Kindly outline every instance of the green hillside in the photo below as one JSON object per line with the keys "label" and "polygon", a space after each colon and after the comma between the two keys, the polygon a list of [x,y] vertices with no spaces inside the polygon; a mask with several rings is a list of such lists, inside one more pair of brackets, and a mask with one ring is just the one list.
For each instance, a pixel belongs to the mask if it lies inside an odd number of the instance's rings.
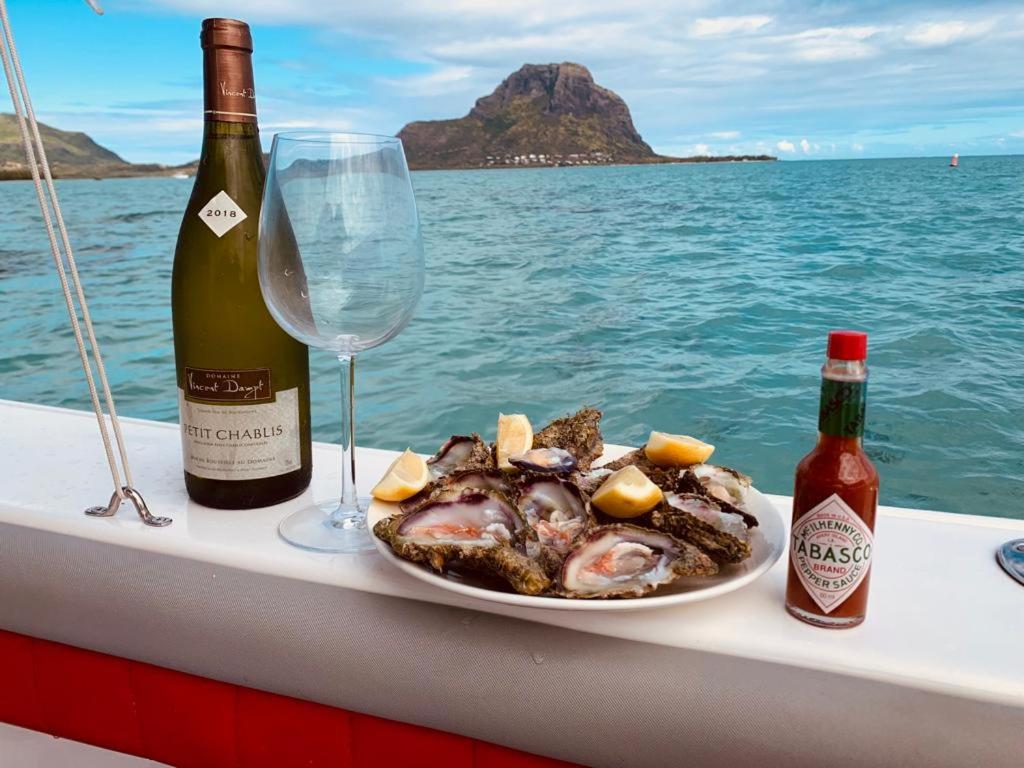
{"label": "green hillside", "polygon": [[[99,145],[84,133],[63,131],[41,123],[39,127],[48,158],[52,166],[61,166],[126,165],[125,161],[115,153]],[[15,116],[11,114],[0,114],[0,165],[24,165],[25,159],[20,134]]]}

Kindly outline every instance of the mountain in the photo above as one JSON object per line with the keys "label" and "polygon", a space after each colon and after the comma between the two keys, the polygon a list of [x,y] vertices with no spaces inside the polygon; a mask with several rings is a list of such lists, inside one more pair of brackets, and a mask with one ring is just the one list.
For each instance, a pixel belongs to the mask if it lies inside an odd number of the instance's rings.
{"label": "mountain", "polygon": [[[94,177],[168,175],[178,169],[156,164],[132,164],[97,143],[85,133],[65,131],[40,123],[39,130],[54,177]],[[16,118],[13,114],[0,114],[0,179],[30,179],[30,172],[25,160],[23,146]]]}
{"label": "mountain", "polygon": [[525,65],[507,77],[490,95],[480,98],[465,117],[446,120],[411,122],[399,132],[411,169],[429,169],[548,165],[584,165],[618,163],[649,163],[717,160],[722,158],[673,158],[657,155],[636,130],[627,105],[617,94],[595,83],[589,69],[579,64],[565,62],[559,64]]}
{"label": "mountain", "polygon": [[407,124],[400,133],[411,168],[451,168],[528,163],[542,164],[555,164],[558,157],[563,163],[648,161],[657,157],[634,127],[627,105],[617,94],[596,84],[590,72],[578,63],[540,65],[527,64],[507,77],[491,94],[479,99],[465,117],[450,120],[420,121]]}
{"label": "mountain", "polygon": [[[63,131],[40,123],[39,128],[49,162],[54,166],[79,166],[99,164],[128,164],[123,159],[113,152],[99,145],[84,133]],[[24,165],[25,161],[20,134],[16,118],[13,114],[0,114],[0,166],[15,164]]]}

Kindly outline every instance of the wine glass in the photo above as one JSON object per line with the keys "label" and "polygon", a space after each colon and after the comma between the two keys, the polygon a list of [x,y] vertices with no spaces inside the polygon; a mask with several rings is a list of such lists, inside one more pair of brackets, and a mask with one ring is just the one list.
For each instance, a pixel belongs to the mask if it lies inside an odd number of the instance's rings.
{"label": "wine glass", "polygon": [[401,141],[395,137],[333,132],[291,132],[274,135],[259,227],[259,281],[269,312],[287,333],[309,346],[333,351],[342,365],[342,476],[340,501],[321,502],[294,512],[279,523],[280,536],[293,545],[315,551],[353,553],[373,548],[366,526],[367,499],[357,498],[355,480],[354,372],[356,354],[389,341],[407,325],[420,298],[424,280],[424,257],[418,216],[411,181]]}

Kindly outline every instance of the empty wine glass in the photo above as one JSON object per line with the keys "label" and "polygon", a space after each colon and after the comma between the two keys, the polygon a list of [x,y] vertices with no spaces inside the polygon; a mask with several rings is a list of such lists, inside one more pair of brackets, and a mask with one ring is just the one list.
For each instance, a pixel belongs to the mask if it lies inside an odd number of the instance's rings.
{"label": "empty wine glass", "polygon": [[417,209],[402,144],[398,138],[363,134],[323,132],[278,133],[274,138],[263,201],[259,233],[259,279],[264,298],[272,317],[291,335],[309,346],[336,353],[342,367],[342,476],[340,501],[321,502],[288,515],[279,525],[280,536],[298,547],[327,552],[357,552],[372,548],[365,517],[368,499],[357,499],[355,481],[354,365],[356,353],[385,343],[406,327],[421,296],[424,278],[424,259]]}

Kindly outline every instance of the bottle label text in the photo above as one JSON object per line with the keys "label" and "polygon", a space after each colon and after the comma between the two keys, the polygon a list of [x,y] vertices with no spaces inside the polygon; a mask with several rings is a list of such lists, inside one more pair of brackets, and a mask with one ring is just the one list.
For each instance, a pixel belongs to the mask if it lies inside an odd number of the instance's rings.
{"label": "bottle label text", "polygon": [[858,587],[868,575],[873,547],[872,532],[860,518],[837,494],[833,494],[795,521],[791,535],[791,559],[797,575],[806,591],[825,614],[829,614],[843,603]]}

